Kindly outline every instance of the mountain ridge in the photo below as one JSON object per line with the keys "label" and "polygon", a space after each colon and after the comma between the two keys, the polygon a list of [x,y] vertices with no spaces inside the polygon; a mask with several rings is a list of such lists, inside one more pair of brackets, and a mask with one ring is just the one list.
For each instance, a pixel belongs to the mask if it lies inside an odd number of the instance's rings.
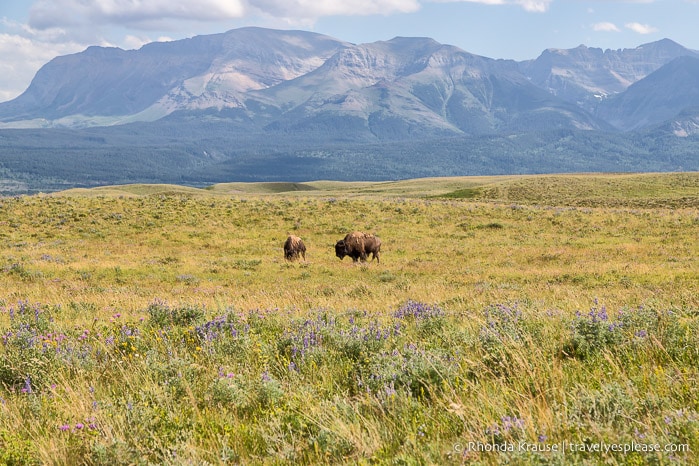
{"label": "mountain ridge", "polygon": [[93,46],[80,53],[56,58],[40,69],[26,92],[10,102],[0,103],[0,193],[32,192],[125,183],[169,183],[196,186],[228,181],[391,180],[416,177],[608,171],[614,172],[699,170],[699,54],[668,39],[630,49],[604,50],[581,46],[574,49],[546,49],[537,59],[521,62],[480,56],[430,38],[401,37],[359,45],[311,32],[242,28],[223,33],[164,43],[150,43],[135,51]]}
{"label": "mountain ridge", "polygon": [[[304,119],[336,118],[361,119],[367,131],[380,139],[387,137],[372,123],[390,120],[406,128],[420,126],[438,134],[490,134],[526,130],[555,121],[556,126],[593,129],[638,127],[628,122],[610,124],[602,118],[610,105],[604,101],[622,92],[679,56],[699,56],[668,38],[631,49],[603,50],[582,45],[573,49],[545,49],[538,58],[521,62],[479,56],[430,38],[404,37],[364,44],[354,44],[308,31],[287,31],[250,27],[170,42],[153,42],[135,50],[90,46],[83,52],[54,58],[38,71],[28,89],[14,100],[0,104],[0,127],[85,127],[157,120],[177,111],[238,108],[241,118],[272,128],[300,128]],[[522,104],[526,101],[531,106],[522,115]]]}

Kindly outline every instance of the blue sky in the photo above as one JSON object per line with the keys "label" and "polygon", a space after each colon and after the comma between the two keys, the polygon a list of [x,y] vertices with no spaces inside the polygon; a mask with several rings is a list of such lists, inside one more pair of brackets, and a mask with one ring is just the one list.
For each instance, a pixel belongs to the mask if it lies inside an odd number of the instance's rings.
{"label": "blue sky", "polygon": [[131,50],[154,40],[172,40],[248,26],[309,30],[354,43],[363,43],[403,36],[431,37],[440,42],[457,46],[469,52],[493,58],[523,60],[536,58],[545,48],[573,48],[581,44],[606,49],[632,48],[664,38],[669,38],[689,48],[699,50],[699,0],[313,0],[64,0],[0,0],[0,102],[14,98],[26,89],[37,70],[55,56],[78,52],[90,45],[115,46]]}

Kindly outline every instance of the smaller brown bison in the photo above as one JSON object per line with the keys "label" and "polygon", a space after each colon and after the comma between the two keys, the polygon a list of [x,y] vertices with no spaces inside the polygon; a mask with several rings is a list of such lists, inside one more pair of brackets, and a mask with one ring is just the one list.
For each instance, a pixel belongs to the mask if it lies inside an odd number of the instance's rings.
{"label": "smaller brown bison", "polygon": [[305,255],[306,249],[305,245],[300,237],[292,235],[289,235],[284,245],[284,252],[286,260],[290,260],[298,259],[300,255],[305,261]]}
{"label": "smaller brown bison", "polygon": [[365,262],[370,253],[372,256],[372,262],[375,258],[380,264],[380,253],[381,241],[377,236],[356,231],[346,235],[345,238],[337,242],[335,246],[336,256],[341,260],[346,256],[351,257],[354,262],[360,261]]}

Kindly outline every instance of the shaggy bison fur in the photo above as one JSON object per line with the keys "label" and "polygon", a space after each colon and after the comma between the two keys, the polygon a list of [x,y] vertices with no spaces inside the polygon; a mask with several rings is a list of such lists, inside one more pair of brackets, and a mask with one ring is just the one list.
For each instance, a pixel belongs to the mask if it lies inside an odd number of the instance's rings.
{"label": "shaggy bison fur", "polygon": [[377,236],[356,231],[346,235],[345,238],[337,242],[335,246],[336,256],[342,260],[346,256],[351,257],[354,262],[361,261],[366,261],[369,254],[372,254],[372,262],[375,258],[380,264],[380,253],[381,241]]}
{"label": "shaggy bison fur", "polygon": [[286,260],[290,260],[298,259],[300,255],[305,261],[305,255],[306,249],[305,245],[300,237],[292,235],[289,235],[284,245],[284,254]]}

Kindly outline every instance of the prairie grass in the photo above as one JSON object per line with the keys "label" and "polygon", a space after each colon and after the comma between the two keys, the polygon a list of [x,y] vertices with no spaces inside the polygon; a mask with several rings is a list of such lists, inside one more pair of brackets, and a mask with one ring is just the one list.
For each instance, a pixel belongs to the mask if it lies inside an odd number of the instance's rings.
{"label": "prairie grass", "polygon": [[[5,464],[390,464],[693,464],[699,444],[699,174],[605,175],[414,180],[392,183],[230,184],[201,189],[172,186],[121,186],[0,200],[0,463]],[[352,229],[376,233],[382,240],[382,264],[341,262],[334,255],[334,243]],[[281,248],[289,232],[304,238],[308,261],[285,262]],[[611,452],[611,445],[633,448],[637,451]]]}

